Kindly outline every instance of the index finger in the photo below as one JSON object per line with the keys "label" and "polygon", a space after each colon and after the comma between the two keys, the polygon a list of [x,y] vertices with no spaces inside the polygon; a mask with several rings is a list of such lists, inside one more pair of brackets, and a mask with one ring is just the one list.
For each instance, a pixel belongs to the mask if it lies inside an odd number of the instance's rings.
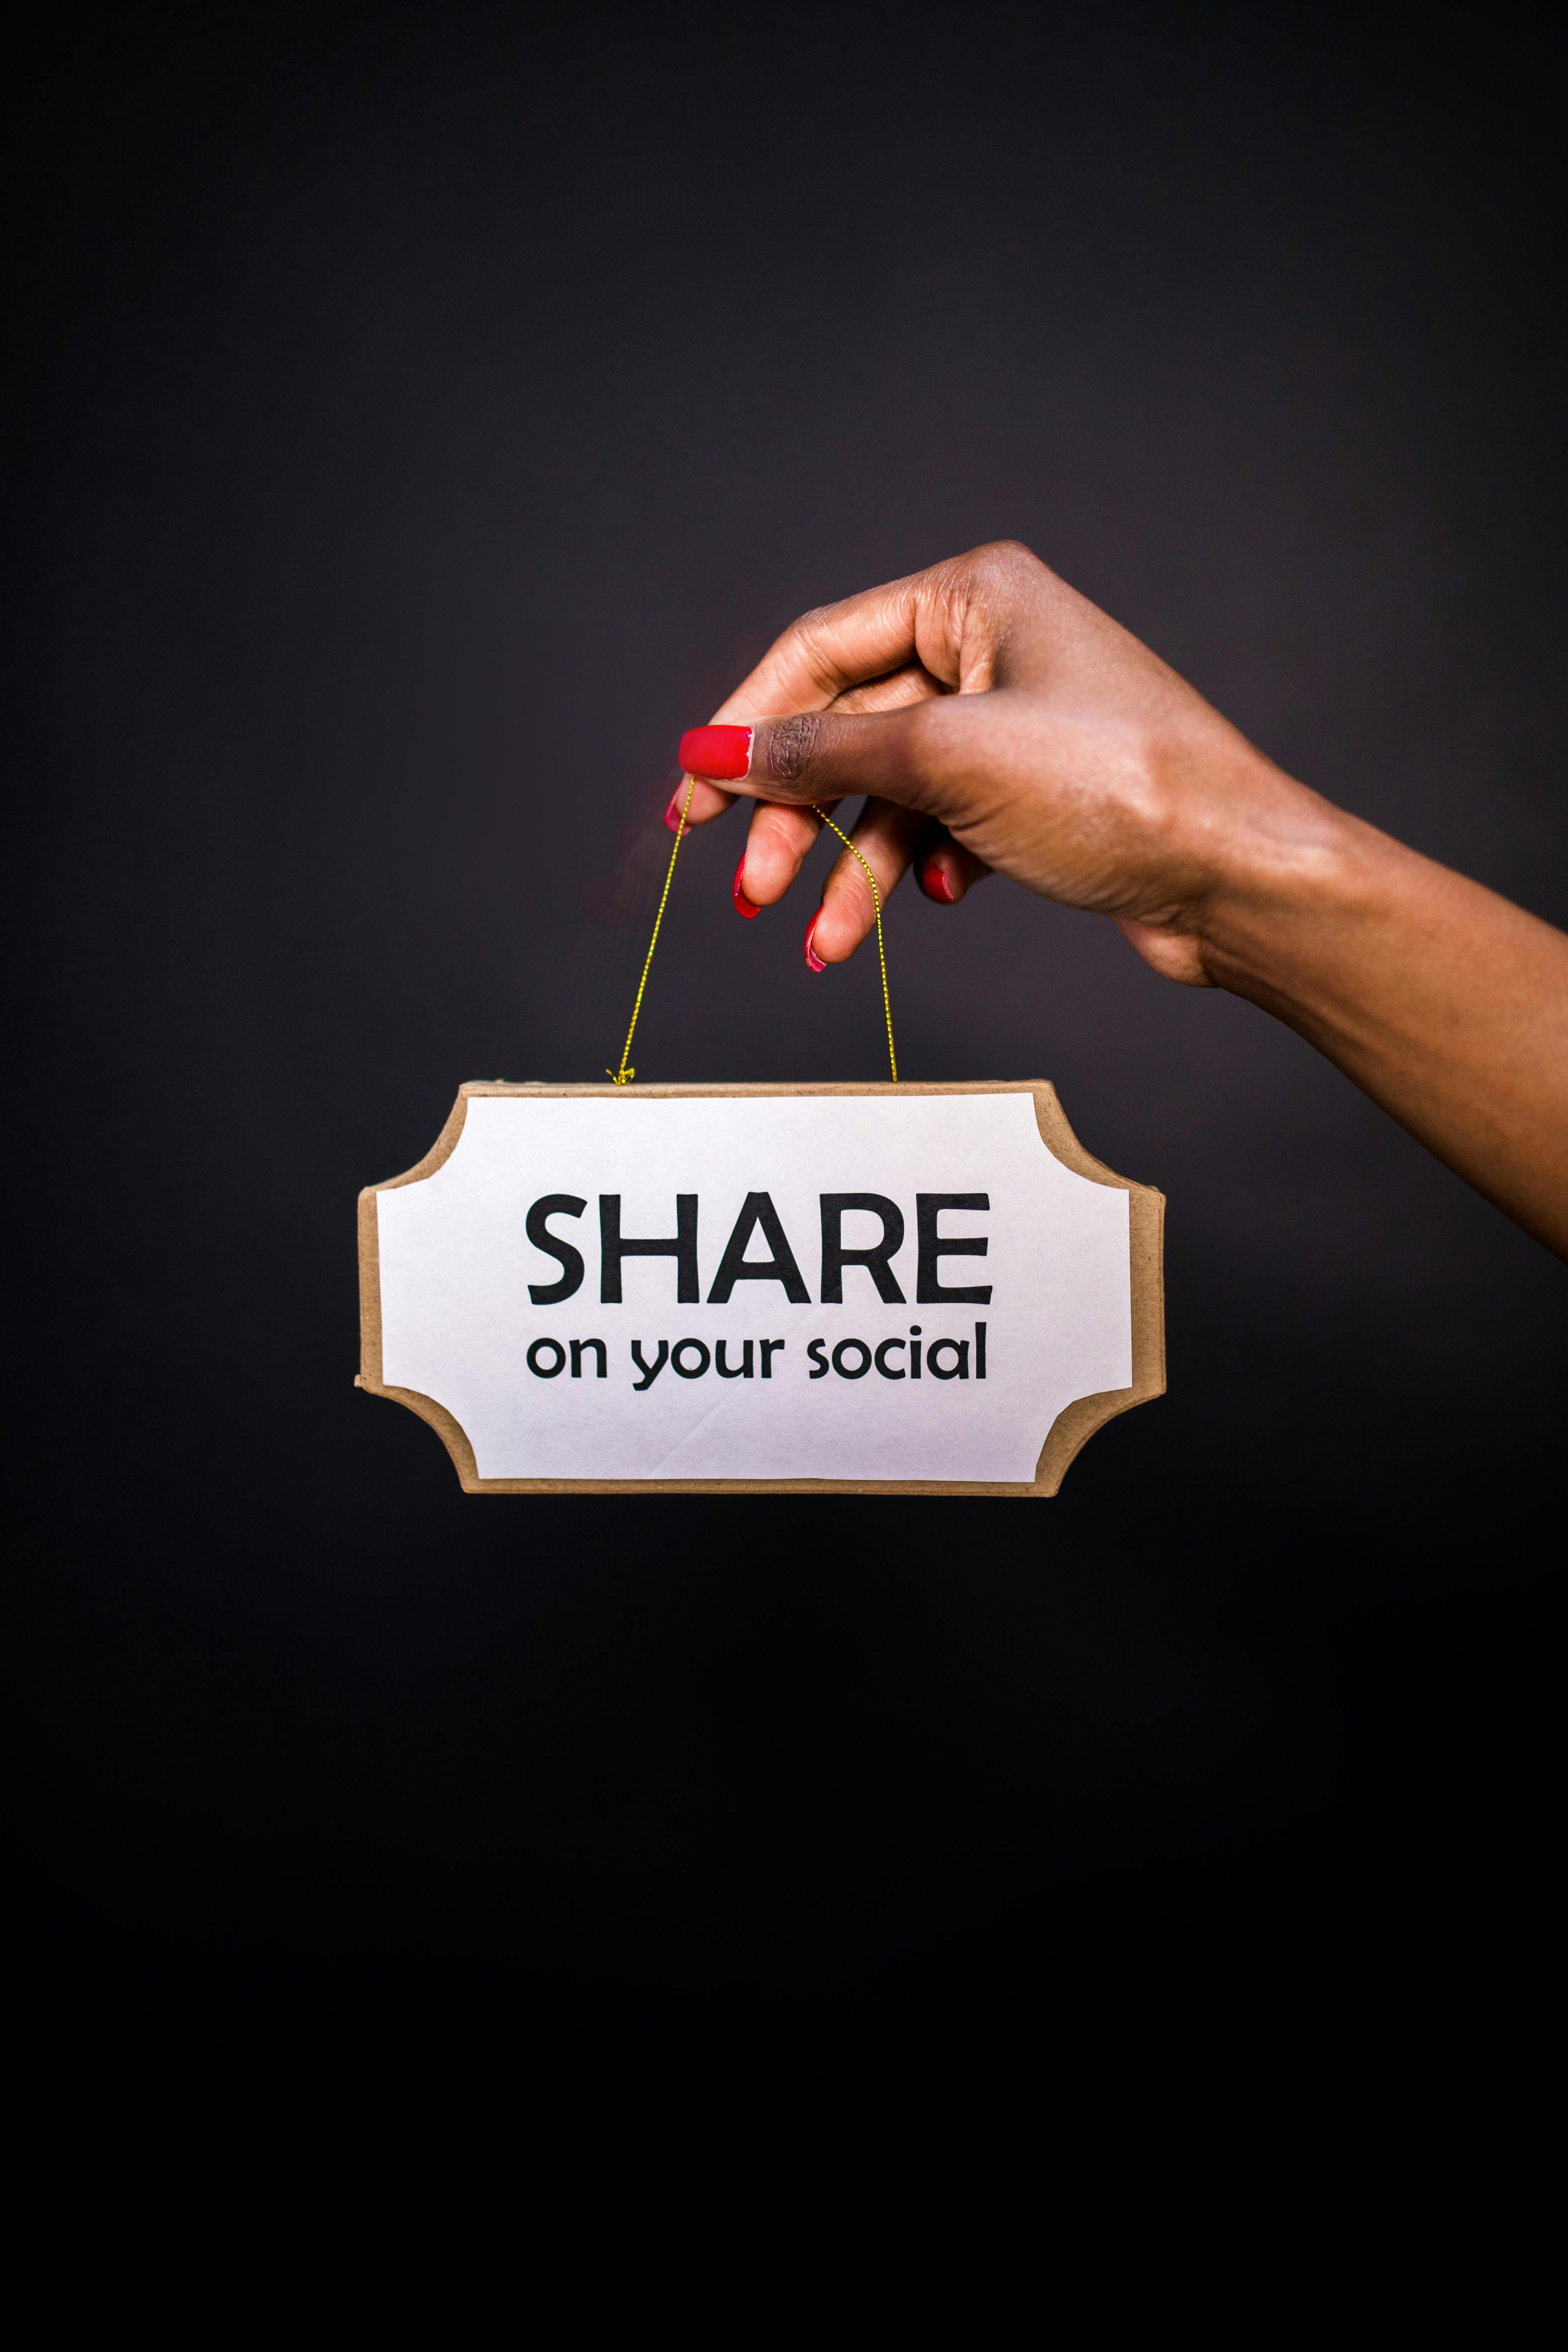
{"label": "index finger", "polygon": [[[809,612],[797,618],[713,716],[709,727],[734,727],[757,719],[837,710],[872,711],[992,683],[993,633],[982,626],[979,642],[965,646],[966,624],[973,615],[988,551],[982,549]],[[700,826],[725,813],[736,798],[713,776],[703,775],[686,803],[688,824]],[[665,813],[668,826],[679,829],[679,793]]]}
{"label": "index finger", "polygon": [[849,689],[912,668],[928,674],[932,693],[958,682],[942,629],[921,625],[931,604],[932,573],[917,573],[807,613],[792,624],[715,715],[711,724],[739,723],[763,716],[826,710]]}

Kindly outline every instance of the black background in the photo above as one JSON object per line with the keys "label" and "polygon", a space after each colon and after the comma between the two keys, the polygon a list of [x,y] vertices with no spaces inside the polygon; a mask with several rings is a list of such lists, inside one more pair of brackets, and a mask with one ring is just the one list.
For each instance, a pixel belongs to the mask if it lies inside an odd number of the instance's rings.
{"label": "black background", "polygon": [[[1244,1003],[1161,983],[1106,926],[993,882],[956,913],[899,894],[888,949],[906,1076],[1051,1077],[1088,1148],[1168,1194],[1170,1395],[1097,1436],[1054,1503],[465,1498],[432,1432],[356,1391],[355,1192],[421,1156],[465,1077],[596,1078],[617,1050],[664,860],[674,750],[796,611],[1001,534],[1018,536],[1159,650],[1294,774],[1555,921],[1563,921],[1563,391],[1552,83],[1531,15],[1109,8],[534,10],[442,7],[52,11],[14,59],[23,353],[37,401],[22,478],[23,584],[9,629],[28,1035],[43,1067],[12,1099],[37,1202],[11,1247],[40,1294],[23,1344],[26,1392],[54,1379],[47,1428],[16,1474],[43,1532],[26,1564],[17,1791],[31,1948],[67,2012],[205,2023],[488,2020],[540,2044],[870,2050],[1051,2013],[1063,1971],[1165,1983],[1179,1954],[1238,1984],[1309,1955],[1325,1982],[1484,1942],[1506,1972],[1529,1955],[1543,1814],[1544,1630],[1556,1559],[1563,1274],[1288,1032]],[[807,975],[799,947],[814,889],[747,926],[730,911],[738,818],[685,849],[635,1060],[645,1079],[879,1076],[875,967]]]}

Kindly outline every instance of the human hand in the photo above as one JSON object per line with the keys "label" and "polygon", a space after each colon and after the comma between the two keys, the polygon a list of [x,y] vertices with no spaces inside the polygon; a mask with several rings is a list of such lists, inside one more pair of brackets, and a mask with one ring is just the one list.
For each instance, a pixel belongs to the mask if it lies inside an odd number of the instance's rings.
{"label": "human hand", "polygon": [[[696,778],[688,823],[710,823],[741,793],[757,801],[734,889],[737,910],[749,915],[784,898],[821,828],[810,803],[830,807],[848,793],[869,795],[851,836],[885,898],[912,865],[928,898],[954,905],[988,872],[1002,871],[1048,898],[1112,916],[1144,959],[1170,979],[1205,985],[1205,918],[1228,887],[1246,887],[1249,866],[1309,851],[1341,814],[1272,765],[1160,659],[1016,543],[1002,541],[804,616],[784,634],[709,725],[682,738],[681,765]],[[875,924],[872,894],[859,862],[846,850],[834,864],[806,938],[807,957],[816,970],[849,958]],[[668,822],[677,823],[685,790],[672,800]]]}
{"label": "human hand", "polygon": [[[734,888],[737,909],[749,916],[784,898],[821,826],[810,805],[867,793],[852,838],[885,898],[912,865],[929,898],[953,904],[993,870],[1060,903],[1107,914],[1158,973],[1190,985],[1220,985],[1254,1000],[1298,1029],[1441,1158],[1563,1256],[1568,1251],[1568,937],[1382,834],[1284,774],[1149,650],[1015,542],[999,542],[802,617],[706,726],[681,739],[692,824],[709,823],[743,795],[757,803]],[[846,850],[834,865],[805,943],[814,971],[847,959],[875,924],[873,896],[858,859]],[[672,827],[688,798],[683,787],[667,813]]]}

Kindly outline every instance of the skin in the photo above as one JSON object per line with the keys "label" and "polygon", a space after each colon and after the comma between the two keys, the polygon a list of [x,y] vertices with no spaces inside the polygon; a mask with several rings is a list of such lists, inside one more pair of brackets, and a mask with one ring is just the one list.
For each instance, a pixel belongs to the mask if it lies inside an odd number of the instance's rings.
{"label": "skin", "polygon": [[[807,803],[868,795],[852,836],[886,897],[912,866],[928,898],[954,905],[992,871],[1058,902],[1106,914],[1154,971],[1181,985],[1223,987],[1254,1001],[1298,1030],[1426,1147],[1560,1256],[1568,1257],[1568,936],[1352,817],[1276,767],[1155,656],[1018,544],[1002,541],[802,616],[713,717],[754,728],[749,774],[737,783],[695,782],[689,822],[711,823],[742,795],[755,802],[739,884],[756,907],[782,900],[821,828]],[[874,928],[871,891],[857,862],[844,851],[830,872],[810,943],[826,964],[846,961]]]}

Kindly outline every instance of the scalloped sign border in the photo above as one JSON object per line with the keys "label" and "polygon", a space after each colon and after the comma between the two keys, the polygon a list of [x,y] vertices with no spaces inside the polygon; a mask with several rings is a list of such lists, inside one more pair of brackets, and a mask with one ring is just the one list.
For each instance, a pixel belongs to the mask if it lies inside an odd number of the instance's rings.
{"label": "scalloped sign border", "polygon": [[[359,1194],[362,1367],[355,1386],[406,1406],[437,1431],[455,1465],[466,1494],[767,1493],[1046,1496],[1057,1494],[1068,1465],[1096,1430],[1119,1414],[1162,1394],[1165,1388],[1163,1273],[1163,1195],[1116,1174],[1082,1149],[1048,1081],[838,1085],[639,1086],[633,1092],[610,1086],[567,1086],[496,1081],[465,1083],[437,1142],[415,1168]],[[1032,1484],[814,1478],[755,1479],[672,1479],[482,1478],[478,1474],[473,1446],[453,1413],[433,1398],[384,1381],[377,1195],[428,1178],[450,1157],[462,1132],[469,1101],[482,1097],[610,1099],[838,1097],[874,1098],[1028,1093],[1033,1097],[1039,1133],[1048,1151],[1070,1171],[1128,1194],[1132,1381],[1130,1387],[1079,1397],[1058,1414],[1044,1442]]]}

